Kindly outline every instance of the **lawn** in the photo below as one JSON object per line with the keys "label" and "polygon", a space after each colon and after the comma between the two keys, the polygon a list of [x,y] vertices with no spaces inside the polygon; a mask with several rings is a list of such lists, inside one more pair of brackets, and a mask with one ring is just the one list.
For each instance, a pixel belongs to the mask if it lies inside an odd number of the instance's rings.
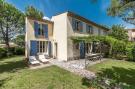
{"label": "lawn", "polygon": [[125,85],[124,88],[125,89],[135,89],[135,62],[131,62],[120,60],[115,60],[109,59],[111,60],[107,60],[98,64],[91,66],[88,67],[88,70],[95,72],[97,75],[97,76],[102,77],[106,77],[113,80],[114,81],[116,82],[114,83],[121,83]]}
{"label": "lawn", "polygon": [[1,59],[0,60],[0,89],[88,89],[88,86],[86,86],[84,81],[81,81],[84,79],[79,76],[75,75],[70,72],[60,68],[56,66],[52,66],[45,68],[33,70],[29,69],[25,64],[23,60],[23,56],[16,56],[16,57]]}

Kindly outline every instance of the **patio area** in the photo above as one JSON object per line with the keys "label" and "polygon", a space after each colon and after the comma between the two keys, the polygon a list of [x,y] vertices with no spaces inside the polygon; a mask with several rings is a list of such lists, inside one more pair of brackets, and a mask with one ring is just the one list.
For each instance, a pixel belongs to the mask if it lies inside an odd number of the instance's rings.
{"label": "patio area", "polygon": [[62,62],[55,59],[51,59],[50,62],[51,63],[54,65],[56,65],[69,71],[76,74],[81,76],[84,77],[88,78],[89,79],[96,77],[95,73],[87,70],[86,71],[85,66],[87,65],[92,66],[93,65],[101,62],[106,60],[108,60],[103,58],[102,60],[92,61],[88,60],[86,61],[86,65],[85,64],[85,59],[75,60],[66,62]]}
{"label": "patio area", "polygon": [[[84,77],[88,78],[89,79],[96,77],[94,72],[89,71],[85,69],[85,66],[87,65],[92,66],[93,65],[101,62],[106,60],[108,59],[103,58],[102,60],[92,61],[89,60],[85,61],[85,59],[82,59],[70,61],[65,62],[61,61],[59,61],[56,59],[49,59],[49,63],[48,64],[44,64],[37,66],[31,67],[31,69],[36,69],[46,67],[53,65],[55,65],[59,67],[69,71],[76,74],[81,76]],[[86,62],[86,65],[85,64]]]}

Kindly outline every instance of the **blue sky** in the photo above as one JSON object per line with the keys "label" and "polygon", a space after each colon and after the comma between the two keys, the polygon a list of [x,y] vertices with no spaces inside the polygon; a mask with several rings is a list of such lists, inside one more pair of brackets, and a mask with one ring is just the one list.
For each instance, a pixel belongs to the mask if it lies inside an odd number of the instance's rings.
{"label": "blue sky", "polygon": [[107,16],[106,11],[106,10],[110,3],[110,0],[100,0],[96,3],[91,3],[91,1],[89,0],[5,0],[8,2],[12,4],[19,9],[24,12],[25,11],[25,7],[29,5],[32,5],[43,12],[47,17],[51,18],[51,16],[56,15],[58,13],[64,12],[67,11],[71,11],[80,15],[86,18],[99,24],[107,25],[108,26],[112,26],[114,24],[123,24],[125,27],[130,28],[134,28],[135,26],[132,25],[125,22],[119,18],[117,17],[114,18],[114,17]]}

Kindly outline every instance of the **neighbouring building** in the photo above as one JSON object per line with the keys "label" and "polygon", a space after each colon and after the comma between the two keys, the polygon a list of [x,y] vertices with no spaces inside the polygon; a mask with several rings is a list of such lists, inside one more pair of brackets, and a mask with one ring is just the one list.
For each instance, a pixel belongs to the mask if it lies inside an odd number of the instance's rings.
{"label": "neighbouring building", "polygon": [[[26,58],[28,58],[28,56],[36,56],[39,54],[43,53],[48,54],[51,58],[55,58],[61,61],[66,61],[71,60],[77,58],[84,58],[85,54],[89,48],[88,47],[89,47],[87,43],[81,43],[77,44],[72,42],[71,37],[76,36],[80,36],[99,35],[104,35],[108,34],[109,29],[95,23],[87,19],[72,12],[66,12],[53,16],[51,20],[52,21],[46,20],[39,20],[27,17],[26,20],[26,48],[25,52],[26,54]],[[87,47],[83,47],[86,46],[88,46]]]}
{"label": "neighbouring building", "polygon": [[128,33],[128,34],[129,39],[128,37],[129,41],[135,41],[135,29],[126,29]]}

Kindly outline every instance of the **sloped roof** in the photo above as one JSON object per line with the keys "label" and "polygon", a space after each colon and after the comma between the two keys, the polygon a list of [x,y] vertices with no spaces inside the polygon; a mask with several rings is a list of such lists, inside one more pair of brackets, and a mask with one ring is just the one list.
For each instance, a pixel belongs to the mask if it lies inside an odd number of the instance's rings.
{"label": "sloped roof", "polygon": [[29,19],[39,21],[47,23],[49,23],[53,24],[54,22],[49,20],[43,19],[38,19],[30,17],[26,17]]}
{"label": "sloped roof", "polygon": [[105,30],[109,31],[110,29],[96,23],[85,18],[72,12],[68,11],[68,16],[71,16],[80,20],[88,24],[91,24]]}

